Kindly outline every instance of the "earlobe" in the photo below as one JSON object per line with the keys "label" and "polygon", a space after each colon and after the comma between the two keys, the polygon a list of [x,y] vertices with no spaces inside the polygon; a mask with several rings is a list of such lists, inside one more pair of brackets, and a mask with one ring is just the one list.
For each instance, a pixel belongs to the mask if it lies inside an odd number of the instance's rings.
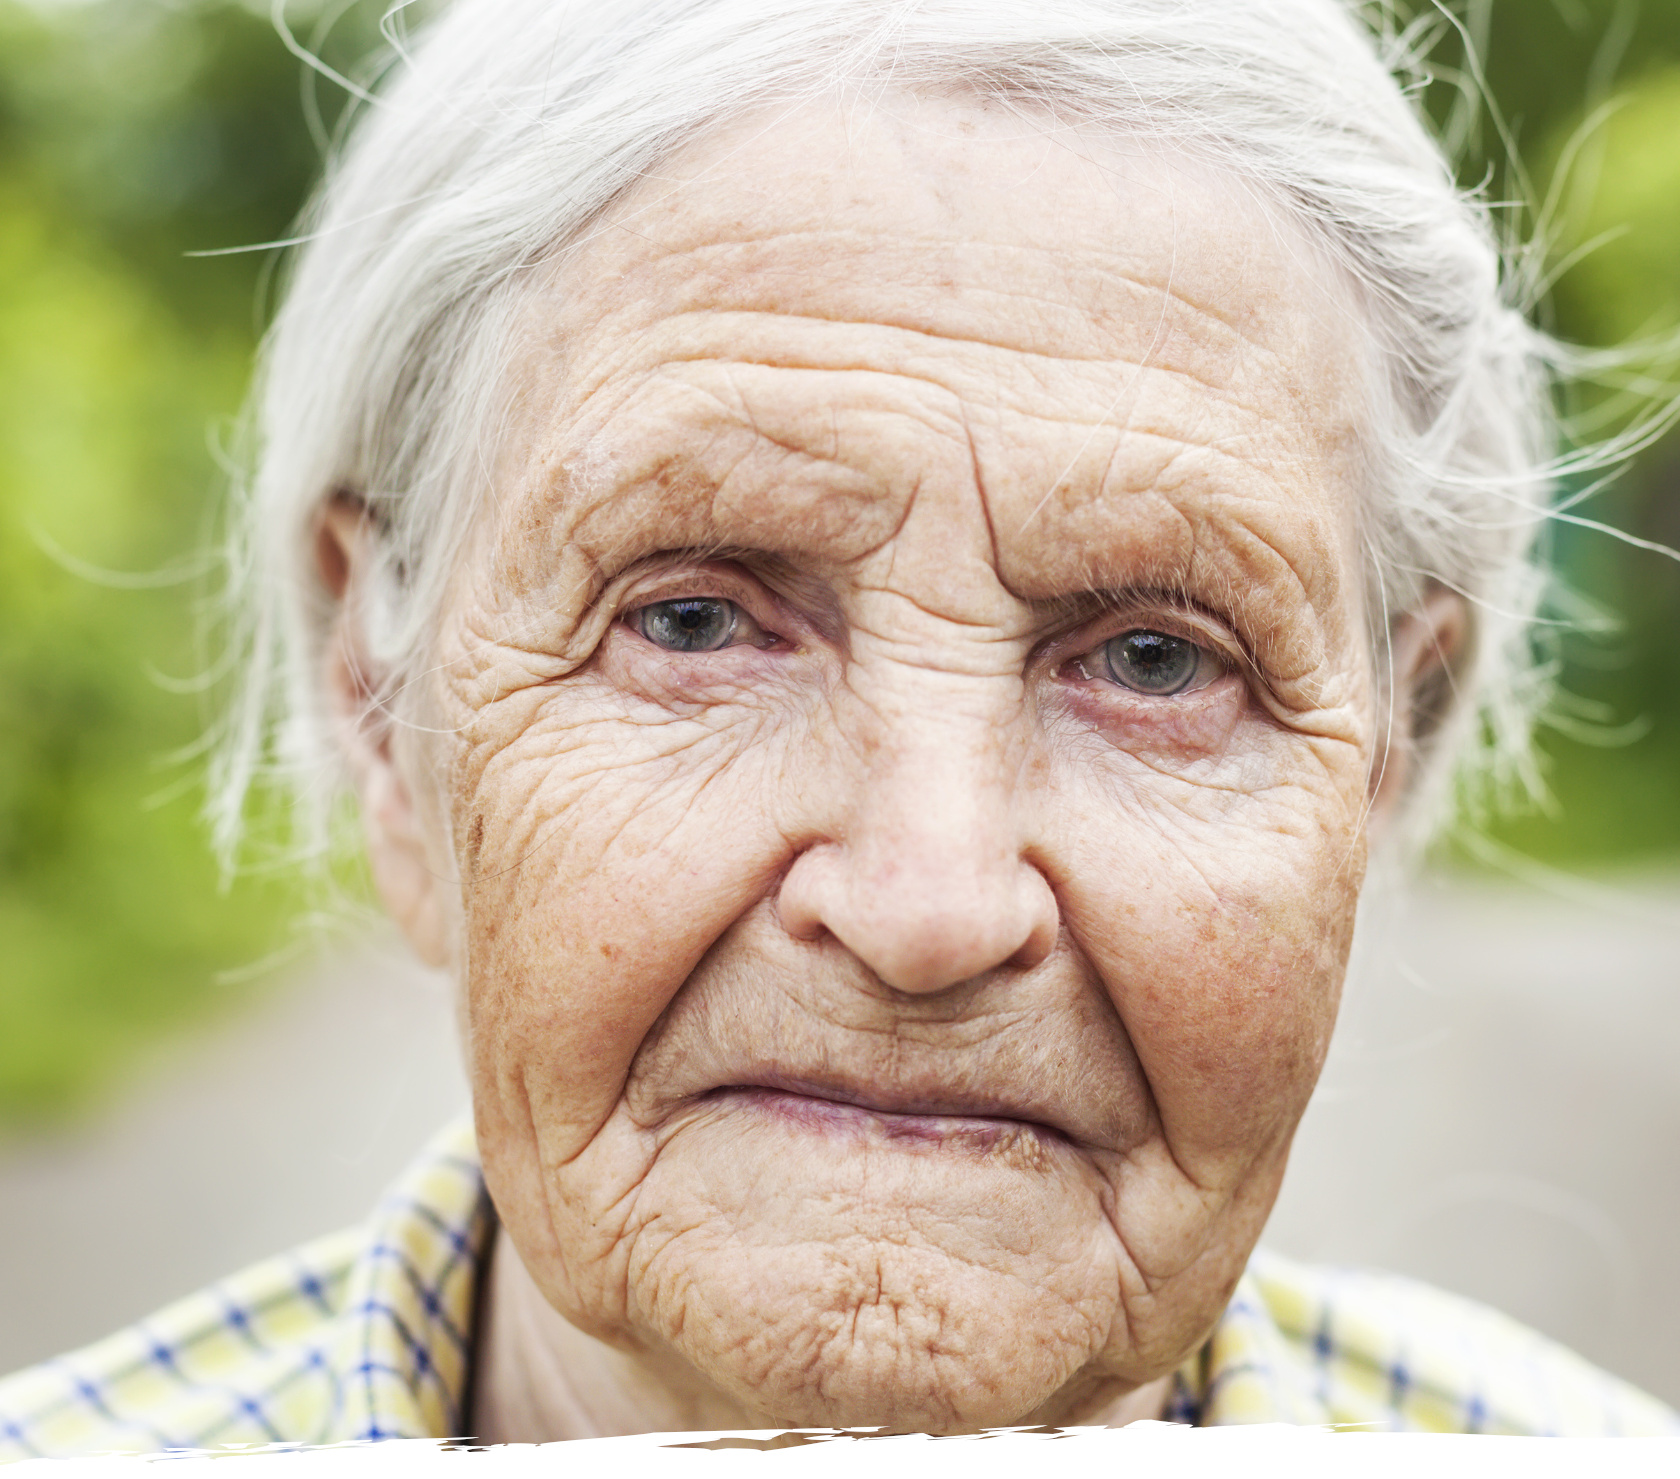
{"label": "earlobe", "polygon": [[368,643],[365,617],[378,564],[378,528],[362,501],[342,492],[324,504],[316,524],[314,548],[318,579],[337,607],[322,652],[324,690],[330,697],[339,751],[357,795],[372,876],[383,903],[424,963],[437,968],[449,963],[442,878],[432,859],[411,783],[400,760],[393,719],[384,701],[388,676]]}
{"label": "earlobe", "polygon": [[1419,607],[1398,620],[1390,635],[1390,695],[1378,720],[1378,750],[1371,783],[1371,821],[1378,826],[1393,811],[1410,784],[1415,746],[1438,726],[1452,699],[1451,687],[1457,658],[1469,633],[1469,614],[1463,597],[1438,586],[1428,591]]}

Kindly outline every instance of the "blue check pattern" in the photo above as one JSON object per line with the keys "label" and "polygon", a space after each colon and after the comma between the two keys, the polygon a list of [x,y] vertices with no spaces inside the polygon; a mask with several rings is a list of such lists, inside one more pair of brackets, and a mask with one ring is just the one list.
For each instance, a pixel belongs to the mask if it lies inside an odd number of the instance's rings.
{"label": "blue check pattern", "polygon": [[139,1452],[456,1434],[462,1429],[479,1269],[484,1265],[494,1224],[469,1123],[440,1135],[361,1227],[316,1241],[229,1278],[99,1343],[0,1381],[0,1461],[110,1451]]}
{"label": "blue check pattern", "polygon": [[[227,1279],[100,1343],[0,1381],[0,1462],[46,1456],[468,1435],[474,1312],[495,1224],[468,1123],[437,1139],[362,1227],[314,1242]],[[1166,1417],[1195,1424],[1281,1422],[1398,1431],[1472,1432],[1569,1436],[1680,1435],[1680,1416],[1535,1333],[1483,1307],[1391,1275],[1312,1268],[1257,1252],[1213,1332],[1174,1376]]]}

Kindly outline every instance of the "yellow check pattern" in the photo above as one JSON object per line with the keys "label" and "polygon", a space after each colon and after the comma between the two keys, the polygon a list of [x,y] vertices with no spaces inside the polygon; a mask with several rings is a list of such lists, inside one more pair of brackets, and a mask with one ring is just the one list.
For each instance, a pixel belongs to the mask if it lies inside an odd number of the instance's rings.
{"label": "yellow check pattern", "polygon": [[1305,1266],[1259,1250],[1207,1344],[1179,1371],[1172,1416],[1205,1424],[1276,1422],[1353,1427],[1364,1430],[1552,1436],[1680,1436],[1680,1414],[1545,1337],[1486,1307],[1395,1275]]}
{"label": "yellow check pattern", "polygon": [[294,1442],[303,1444],[459,1433],[467,1383],[477,1279],[495,1222],[482,1181],[470,1124],[461,1124],[439,1137],[360,1228],[320,1239],[234,1276],[94,1345],[0,1381],[0,1459]]}
{"label": "yellow check pattern", "polygon": [[[0,1381],[0,1461],[103,1452],[465,1435],[475,1300],[495,1222],[479,1170],[470,1124],[441,1135],[362,1227],[317,1241],[230,1278],[90,1347]],[[1176,1375],[1167,1415],[1175,1421],[1209,1424],[1276,1422],[1353,1425],[1366,1429],[1582,1436],[1680,1435],[1680,1415],[1491,1310],[1394,1276],[1314,1269],[1258,1252],[1210,1338]]]}

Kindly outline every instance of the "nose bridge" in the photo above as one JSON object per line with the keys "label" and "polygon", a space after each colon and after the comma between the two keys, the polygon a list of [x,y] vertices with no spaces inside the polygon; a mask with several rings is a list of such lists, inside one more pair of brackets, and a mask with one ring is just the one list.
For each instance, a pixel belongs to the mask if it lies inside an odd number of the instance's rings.
{"label": "nose bridge", "polygon": [[[865,834],[912,832],[929,847],[963,832],[998,831],[1015,809],[1013,775],[1020,767],[1027,738],[1023,669],[1026,645],[1018,603],[1003,590],[988,562],[950,549],[942,562],[930,538],[907,526],[903,550],[893,550],[878,587],[855,598],[852,644],[843,692],[833,717],[859,768],[850,810]],[[908,523],[929,515],[933,499],[924,495]]]}
{"label": "nose bridge", "polygon": [[856,665],[834,719],[845,757],[847,800],[832,838],[796,862],[783,887],[783,915],[793,932],[810,938],[827,931],[856,955],[882,980],[902,992],[938,991],[1006,964],[1033,965],[1054,943],[1057,913],[1049,885],[1025,859],[1030,834],[1030,799],[1022,783],[1031,748],[1019,674],[1006,671],[897,670],[885,659]]}
{"label": "nose bridge", "polygon": [[883,702],[865,689],[859,696],[852,749],[859,762],[850,812],[847,843],[874,871],[890,874],[912,864],[933,873],[922,880],[923,889],[942,883],[983,886],[987,876],[1018,858],[1022,844],[1018,773],[1022,761],[1019,695],[985,691],[1009,686],[1001,679],[944,675]]}

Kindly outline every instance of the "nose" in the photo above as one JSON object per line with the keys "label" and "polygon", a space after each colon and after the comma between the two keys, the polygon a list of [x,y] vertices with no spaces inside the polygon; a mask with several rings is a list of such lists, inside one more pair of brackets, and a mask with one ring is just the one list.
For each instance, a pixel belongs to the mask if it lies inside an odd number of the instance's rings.
{"label": "nose", "polygon": [[904,993],[933,994],[1002,966],[1029,968],[1047,957],[1055,943],[1059,920],[1056,898],[1044,874],[1023,855],[1021,766],[1000,751],[998,728],[985,721],[941,725],[934,734],[859,747],[867,755],[848,788],[853,800],[832,840],[818,841],[800,854],[784,879],[777,901],[782,924],[796,939],[814,940],[830,934],[886,984]]}

